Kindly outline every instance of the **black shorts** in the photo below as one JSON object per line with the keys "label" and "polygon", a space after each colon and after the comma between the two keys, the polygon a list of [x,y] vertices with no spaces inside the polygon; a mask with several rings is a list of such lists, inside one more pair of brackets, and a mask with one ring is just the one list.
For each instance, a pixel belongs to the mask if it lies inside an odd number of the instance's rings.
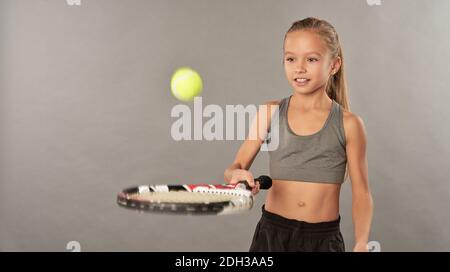
{"label": "black shorts", "polygon": [[251,245],[249,251],[252,252],[286,252],[290,251],[297,252],[345,252],[345,247],[344,241],[340,230],[340,221],[341,217],[334,221],[315,223],[310,223],[293,219],[289,219],[265,210],[263,204],[262,209],[262,215],[256,227]]}

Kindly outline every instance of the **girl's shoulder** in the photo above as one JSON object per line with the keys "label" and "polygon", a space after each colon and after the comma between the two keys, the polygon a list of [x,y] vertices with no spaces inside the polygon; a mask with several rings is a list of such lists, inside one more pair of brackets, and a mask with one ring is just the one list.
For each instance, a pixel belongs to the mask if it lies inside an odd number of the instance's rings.
{"label": "girl's shoulder", "polygon": [[345,135],[348,137],[355,137],[360,138],[358,137],[363,137],[365,129],[365,125],[363,119],[359,116],[356,114],[347,110],[343,109],[343,123]]}
{"label": "girl's shoulder", "polygon": [[343,108],[342,107],[343,119],[344,123],[350,123],[359,122],[363,122],[361,117],[357,115],[357,114]]}
{"label": "girl's shoulder", "polygon": [[264,102],[265,105],[279,105],[281,101],[282,100],[272,100]]}

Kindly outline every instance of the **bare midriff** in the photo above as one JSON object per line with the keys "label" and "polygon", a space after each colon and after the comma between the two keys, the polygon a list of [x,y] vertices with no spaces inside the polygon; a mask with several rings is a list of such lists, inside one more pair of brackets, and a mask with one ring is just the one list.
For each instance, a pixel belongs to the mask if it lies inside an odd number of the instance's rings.
{"label": "bare midriff", "polygon": [[265,210],[277,214],[286,218],[313,223],[333,221],[339,218],[339,197],[341,184],[298,181],[278,180],[274,179],[271,187],[267,194],[265,205]]}

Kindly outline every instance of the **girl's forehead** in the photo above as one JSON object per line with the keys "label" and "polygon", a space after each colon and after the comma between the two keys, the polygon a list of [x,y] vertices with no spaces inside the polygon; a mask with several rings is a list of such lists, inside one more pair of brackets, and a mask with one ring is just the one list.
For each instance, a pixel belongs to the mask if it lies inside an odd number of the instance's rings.
{"label": "girl's forehead", "polygon": [[309,31],[294,31],[286,34],[286,39],[284,45],[284,51],[287,52],[302,54],[310,52],[317,52],[323,55],[327,54],[327,48],[322,38],[317,34],[313,32]]}

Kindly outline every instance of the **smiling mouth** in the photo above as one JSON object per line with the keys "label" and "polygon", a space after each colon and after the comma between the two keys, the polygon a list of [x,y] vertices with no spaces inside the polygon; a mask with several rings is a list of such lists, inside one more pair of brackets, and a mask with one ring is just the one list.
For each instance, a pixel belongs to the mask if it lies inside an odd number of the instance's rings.
{"label": "smiling mouth", "polygon": [[295,78],[294,81],[300,83],[305,83],[309,81],[310,81],[310,79],[304,78]]}

